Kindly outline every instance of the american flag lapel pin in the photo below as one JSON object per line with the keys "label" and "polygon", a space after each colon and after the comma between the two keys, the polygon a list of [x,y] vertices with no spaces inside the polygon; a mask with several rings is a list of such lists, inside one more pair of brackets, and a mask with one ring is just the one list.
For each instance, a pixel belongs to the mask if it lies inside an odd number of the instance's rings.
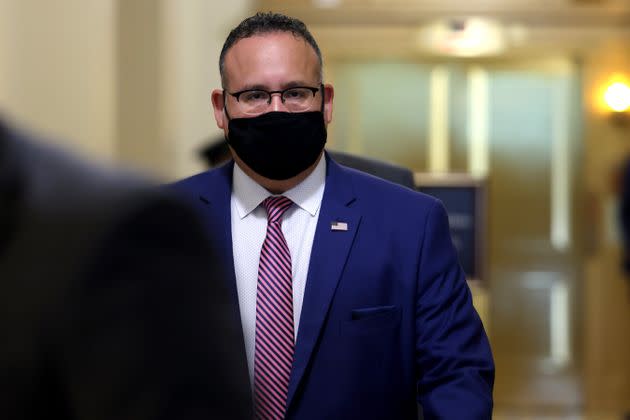
{"label": "american flag lapel pin", "polygon": [[345,222],[336,221],[332,221],[331,224],[331,230],[334,231],[347,231],[348,229],[348,224]]}

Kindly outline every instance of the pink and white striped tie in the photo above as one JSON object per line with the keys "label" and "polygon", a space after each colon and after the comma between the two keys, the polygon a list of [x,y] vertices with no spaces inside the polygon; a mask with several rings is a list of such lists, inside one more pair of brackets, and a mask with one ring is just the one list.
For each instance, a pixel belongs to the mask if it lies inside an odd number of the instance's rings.
{"label": "pink and white striped tie", "polygon": [[283,196],[276,196],[265,199],[262,204],[267,211],[268,217],[267,233],[261,251],[258,275],[256,309],[254,376],[255,414],[257,419],[283,419],[285,415],[289,382],[294,352],[294,331],[291,256],[281,228],[282,216],[293,204],[291,200]]}

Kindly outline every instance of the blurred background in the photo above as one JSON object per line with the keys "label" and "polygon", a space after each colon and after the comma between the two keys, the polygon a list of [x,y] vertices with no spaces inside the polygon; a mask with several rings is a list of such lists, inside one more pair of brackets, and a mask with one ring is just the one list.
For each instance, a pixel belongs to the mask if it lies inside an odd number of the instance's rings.
{"label": "blurred background", "polygon": [[198,150],[222,137],[211,114],[210,91],[219,86],[218,56],[228,31],[243,18],[260,9],[283,12],[304,19],[319,42],[325,61],[325,80],[336,87],[334,120],[329,129],[329,148],[403,165],[420,174],[464,174],[484,185],[483,275],[471,282],[476,304],[490,336],[497,364],[495,395],[496,419],[617,419],[630,409],[630,284],[622,269],[622,243],[617,217],[621,169],[630,151],[630,7],[629,0],[54,0],[0,0],[0,115],[35,132],[53,136],[58,143],[92,159],[129,165],[167,180],[189,175],[205,169]]}

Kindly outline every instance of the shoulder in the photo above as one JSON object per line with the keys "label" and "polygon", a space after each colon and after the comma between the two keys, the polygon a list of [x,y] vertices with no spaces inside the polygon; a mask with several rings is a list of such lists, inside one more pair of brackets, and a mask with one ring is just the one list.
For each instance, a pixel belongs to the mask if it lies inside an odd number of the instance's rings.
{"label": "shoulder", "polygon": [[180,228],[191,220],[192,212],[178,200],[141,177],[121,170],[109,169],[83,160],[22,133],[13,131],[2,137],[4,156],[12,162],[10,175],[3,174],[0,178],[9,179],[15,187],[10,197],[10,212],[5,214],[0,227],[1,246],[9,272],[12,266],[20,268],[29,260],[38,262],[32,272],[46,271],[51,279],[70,279],[96,255],[105,250],[121,249],[128,258],[159,242],[160,235]]}
{"label": "shoulder", "polygon": [[[439,200],[431,196],[355,170],[334,164],[327,179],[327,189],[329,182],[339,184],[330,186],[333,191],[345,190],[346,193],[336,194],[330,193],[328,197],[337,196],[363,216],[363,220],[376,229],[382,229],[386,231],[399,232],[402,236],[415,235],[437,224],[442,225],[447,218],[445,209]],[[347,203],[349,197],[351,202]]]}
{"label": "shoulder", "polygon": [[229,199],[231,194],[233,165],[232,160],[226,164],[218,168],[207,171],[185,178],[170,184],[164,185],[164,190],[175,195],[181,200],[196,208],[202,203],[206,204],[212,201],[216,201],[223,202]]}
{"label": "shoulder", "polygon": [[149,208],[172,207],[175,200],[142,175],[123,168],[111,168],[99,163],[87,160],[66,149],[48,143],[23,131],[5,128],[2,142],[4,147],[5,158],[11,161],[11,177],[17,188],[16,202],[20,211],[17,217],[29,224],[34,221],[59,226],[61,222],[76,227],[82,226],[82,230],[88,231],[98,227],[104,227]]}
{"label": "shoulder", "polygon": [[217,178],[218,174],[218,169],[213,169],[206,171],[175,181],[164,186],[166,189],[181,192],[192,192],[197,191],[201,188],[205,186],[210,182]]}
{"label": "shoulder", "polygon": [[5,137],[6,152],[13,163],[13,170],[20,186],[25,204],[61,209],[65,207],[82,208],[93,203],[128,198],[138,192],[151,187],[150,182],[141,175],[122,168],[106,168],[103,164],[86,159],[63,147],[55,146],[22,131],[10,130]]}
{"label": "shoulder", "polygon": [[231,185],[233,164],[233,160],[217,168],[209,170],[181,179],[169,184],[165,185],[165,188],[180,193],[198,193],[216,188],[220,186]]}
{"label": "shoulder", "polygon": [[358,199],[365,205],[375,206],[381,208],[389,208],[393,210],[399,210],[402,208],[423,209],[427,210],[435,206],[440,206],[441,204],[439,200],[431,196],[401,185],[362,172],[348,167],[339,166],[343,174],[350,181]]}
{"label": "shoulder", "polygon": [[336,162],[344,166],[352,168],[378,177],[409,188],[414,188],[413,173],[410,169],[384,161],[345,153],[337,151],[328,151],[330,157]]}

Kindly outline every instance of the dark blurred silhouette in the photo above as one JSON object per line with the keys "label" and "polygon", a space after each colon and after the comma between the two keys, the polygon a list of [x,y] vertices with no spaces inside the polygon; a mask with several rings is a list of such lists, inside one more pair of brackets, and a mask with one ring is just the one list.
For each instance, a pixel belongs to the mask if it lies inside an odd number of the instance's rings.
{"label": "dark blurred silhouette", "polygon": [[[379,160],[359,156],[337,151],[327,151],[333,160],[340,164],[412,189],[415,188],[413,173],[410,169]],[[219,166],[232,158],[227,142],[222,138],[210,141],[198,151],[200,156],[209,168],[213,168]]]}
{"label": "dark blurred silhouette", "polygon": [[348,154],[341,152],[335,151],[329,153],[334,160],[342,165],[352,168],[389,181],[412,189],[415,188],[413,173],[409,169],[379,160]]}
{"label": "dark blurred silhouette", "polygon": [[630,157],[622,165],[619,179],[620,183],[618,187],[620,196],[619,218],[621,229],[623,243],[622,264],[627,277],[630,279]]}
{"label": "dark blurred silhouette", "polygon": [[[619,194],[619,221],[621,228],[622,239],[623,243],[622,254],[622,264],[626,277],[630,292],[630,156],[621,166],[617,180],[617,187]],[[630,413],[626,413],[623,418],[626,420],[630,420]]]}
{"label": "dark blurred silhouette", "polygon": [[198,150],[198,154],[208,168],[214,168],[232,159],[230,150],[226,140],[223,137],[215,139],[208,139],[202,147]]}
{"label": "dark blurred silhouette", "polygon": [[26,136],[0,124],[0,419],[210,419],[215,418],[252,419],[251,398],[241,327],[212,250],[191,210],[134,178],[91,167],[51,147],[30,140]]}

